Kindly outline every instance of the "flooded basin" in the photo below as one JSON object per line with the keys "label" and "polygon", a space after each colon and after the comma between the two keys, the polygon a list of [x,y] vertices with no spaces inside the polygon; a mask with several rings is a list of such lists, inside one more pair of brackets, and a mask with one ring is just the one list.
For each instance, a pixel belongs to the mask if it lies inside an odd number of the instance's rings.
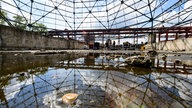
{"label": "flooded basin", "polygon": [[[1,54],[0,57],[0,108],[63,108],[67,107],[78,108],[192,108],[192,61],[190,55],[166,55],[166,59],[161,55],[151,57],[152,65],[150,68],[138,67],[130,66],[125,63],[125,59],[128,57],[143,54],[116,54],[78,53],[67,53],[63,54],[36,55],[32,54]],[[75,93],[79,95],[73,103],[69,104],[63,103],[62,98],[66,93]]]}

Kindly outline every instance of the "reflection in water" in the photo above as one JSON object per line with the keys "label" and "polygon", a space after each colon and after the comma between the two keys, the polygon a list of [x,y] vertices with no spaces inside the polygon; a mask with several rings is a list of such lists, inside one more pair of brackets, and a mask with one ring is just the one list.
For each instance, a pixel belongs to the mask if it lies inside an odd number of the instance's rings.
{"label": "reflection in water", "polygon": [[160,107],[165,108],[188,108],[192,107],[192,70],[191,66],[182,64],[176,66],[174,63],[173,57],[168,56],[166,60],[158,59],[158,57],[154,58],[153,62],[154,66],[150,69],[141,68],[122,65],[124,61],[125,56],[131,56],[127,54],[126,55],[94,54],[82,54],[46,55],[41,56],[29,55],[24,55],[19,56],[11,55],[0,55],[1,66],[0,68],[1,72],[0,81],[0,107],[31,108],[37,107],[42,108],[62,108],[68,106],[62,102],[62,96],[67,93],[77,93],[79,95],[75,103],[73,103],[72,107],[79,108],[118,108],[156,108]]}

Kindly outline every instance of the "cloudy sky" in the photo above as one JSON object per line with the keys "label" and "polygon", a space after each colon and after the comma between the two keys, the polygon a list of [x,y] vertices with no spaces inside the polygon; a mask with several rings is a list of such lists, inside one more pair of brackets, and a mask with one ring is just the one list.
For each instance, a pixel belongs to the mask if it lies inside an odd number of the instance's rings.
{"label": "cloudy sky", "polygon": [[158,27],[164,25],[164,26],[191,25],[192,15],[192,0],[182,0],[179,2],[177,2],[181,0],[121,0],[75,0],[75,2],[72,0],[34,0],[33,4],[30,0],[1,0],[1,8],[8,13],[8,17],[12,20],[14,15],[19,15],[24,16],[27,24],[34,23],[36,22],[45,24],[48,28],[55,29],[71,29],[75,30],[80,29],[93,29],[102,28],[107,29],[111,28],[134,27],[149,27],[154,26]]}

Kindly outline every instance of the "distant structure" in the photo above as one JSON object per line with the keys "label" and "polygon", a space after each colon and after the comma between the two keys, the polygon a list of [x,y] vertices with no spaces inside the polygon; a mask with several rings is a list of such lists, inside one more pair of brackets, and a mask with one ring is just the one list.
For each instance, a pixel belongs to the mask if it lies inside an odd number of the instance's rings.
{"label": "distant structure", "polygon": [[89,46],[90,49],[93,49],[95,41],[95,37],[94,34],[88,33],[85,32],[84,34],[84,38],[85,44]]}

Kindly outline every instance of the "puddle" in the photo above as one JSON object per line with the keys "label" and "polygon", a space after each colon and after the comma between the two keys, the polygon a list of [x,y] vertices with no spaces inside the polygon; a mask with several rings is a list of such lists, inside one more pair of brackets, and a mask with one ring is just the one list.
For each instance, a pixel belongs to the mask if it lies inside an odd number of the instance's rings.
{"label": "puddle", "polygon": [[[18,108],[59,108],[68,107],[67,105],[62,102],[62,96],[67,93],[75,93],[79,94],[77,100],[70,107],[75,108],[148,108],[154,108],[158,107],[167,108],[187,108],[192,107],[192,66],[190,60],[191,58],[186,55],[181,55],[178,57],[173,55],[169,56],[169,54],[166,59],[161,59],[161,55],[152,58],[152,68],[147,68],[128,66],[124,64],[125,58],[137,55],[123,54],[63,54],[43,55],[21,54],[23,55],[5,54],[0,56],[0,107],[5,108],[13,107]],[[176,65],[174,62],[175,59],[181,59],[182,64]]]}

